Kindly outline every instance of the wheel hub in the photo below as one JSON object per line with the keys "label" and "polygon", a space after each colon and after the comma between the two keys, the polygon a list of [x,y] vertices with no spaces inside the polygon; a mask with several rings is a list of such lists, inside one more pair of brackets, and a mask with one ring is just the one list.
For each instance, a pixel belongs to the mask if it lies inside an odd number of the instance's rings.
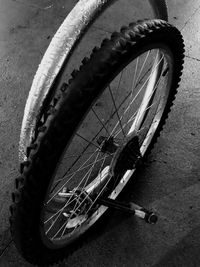
{"label": "wheel hub", "polygon": [[122,145],[117,152],[114,160],[113,169],[114,175],[117,174],[121,174],[125,172],[127,170],[131,170],[134,168],[135,168],[141,164],[142,160],[142,156],[140,151],[139,140],[138,136],[136,135],[130,139],[129,140],[126,144]]}
{"label": "wheel hub", "polygon": [[135,135],[130,138],[129,137],[129,141],[122,145],[121,145],[117,143],[116,142],[112,136],[108,138],[101,136],[98,138],[97,142],[101,147],[101,152],[106,153],[116,153],[116,154],[113,161],[112,168],[114,174],[117,174],[125,172],[126,170],[130,170],[134,168],[140,164],[141,163],[141,159],[142,157],[140,152],[139,139],[137,135]]}
{"label": "wheel hub", "polygon": [[116,143],[115,142],[114,137],[110,136],[112,137],[107,138],[103,136],[101,136],[97,139],[97,143],[101,146],[101,152],[106,153],[111,153],[109,154],[115,153],[118,148],[119,145]]}

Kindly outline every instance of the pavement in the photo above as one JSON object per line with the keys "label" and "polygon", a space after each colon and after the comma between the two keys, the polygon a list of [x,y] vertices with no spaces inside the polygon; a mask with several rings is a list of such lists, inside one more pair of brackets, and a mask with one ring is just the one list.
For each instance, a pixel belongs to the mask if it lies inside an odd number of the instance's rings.
{"label": "pavement", "polygon": [[[180,29],[184,37],[186,49],[186,54],[183,74],[178,94],[166,125],[145,167],[130,185],[124,197],[130,201],[135,201],[145,206],[153,208],[158,212],[159,220],[155,226],[150,226],[139,220],[118,212],[113,212],[111,217],[99,231],[97,231],[88,243],[63,262],[55,266],[87,267],[91,266],[128,267],[145,266],[164,267],[179,266],[183,267],[194,266],[200,266],[200,151],[200,81],[199,77],[200,69],[200,4],[198,0],[168,0],[170,22]],[[21,258],[16,249],[10,236],[8,219],[9,215],[10,195],[14,187],[14,179],[18,174],[18,143],[23,111],[32,80],[38,65],[53,35],[67,14],[76,2],[75,0],[0,0],[0,142],[0,267],[25,267],[32,266]],[[79,64],[79,60],[115,28],[137,19],[152,16],[149,12],[145,1],[127,1],[117,1],[116,6],[95,23],[82,45],[77,51],[75,61],[71,63],[71,68]]]}

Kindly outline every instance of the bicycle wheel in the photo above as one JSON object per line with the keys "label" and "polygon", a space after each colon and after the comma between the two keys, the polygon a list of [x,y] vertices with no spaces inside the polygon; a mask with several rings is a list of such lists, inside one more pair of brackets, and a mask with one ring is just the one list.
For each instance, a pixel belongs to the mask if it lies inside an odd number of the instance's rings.
{"label": "bicycle wheel", "polygon": [[64,83],[60,85],[61,96],[53,101],[44,114],[42,120],[42,126],[37,130],[36,137],[27,151],[28,159],[21,167],[21,177],[16,180],[16,190],[13,194],[13,204],[11,208],[11,229],[13,238],[21,254],[31,263],[42,265],[53,263],[70,254],[80,243],[88,229],[104,214],[107,208],[97,203],[98,199],[103,196],[115,199],[127,183],[137,167],[139,162],[150,152],[164,124],[174,100],[182,71],[184,47],[181,35],[177,29],[166,22],[159,20],[148,20],[136,24],[132,23],[127,27],[123,27],[120,33],[113,33],[110,39],[104,40],[100,48],[95,48],[89,58],[85,58],[79,70],[73,72],[68,84]]}
{"label": "bicycle wheel", "polygon": [[[40,64],[33,81],[25,107],[21,130],[19,146],[19,159],[20,163],[27,159],[26,150],[34,136],[36,128],[38,128],[38,122],[49,104],[52,96],[57,87],[56,84],[63,69],[67,69],[67,73],[70,74],[72,69],[76,68],[76,63],[80,61],[86,54],[86,53],[91,51],[92,47],[96,45],[94,40],[98,40],[100,44],[102,33],[101,29],[97,35],[93,35],[92,32],[98,33],[98,27],[102,28],[102,22],[110,17],[108,25],[113,25],[105,29],[103,36],[105,37],[108,32],[112,32],[119,28],[122,24],[126,25],[134,16],[134,21],[146,18],[157,18],[165,20],[168,19],[166,0],[138,0],[130,1],[120,0],[122,1],[106,0],[102,1],[94,0],[79,0],[60,26],[52,40]],[[130,7],[129,13],[128,11],[122,7]],[[120,16],[121,11],[126,16]],[[129,6],[130,2],[133,4]],[[93,30],[91,26],[95,27]]]}

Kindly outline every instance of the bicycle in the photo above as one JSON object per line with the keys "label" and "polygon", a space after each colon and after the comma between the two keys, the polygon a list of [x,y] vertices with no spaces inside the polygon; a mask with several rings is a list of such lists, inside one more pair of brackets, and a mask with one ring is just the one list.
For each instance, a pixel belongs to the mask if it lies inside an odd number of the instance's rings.
{"label": "bicycle", "polygon": [[[52,61],[47,70],[50,74],[44,77],[40,70],[47,64],[47,59],[55,45],[55,40],[63,45],[64,39],[59,39],[57,34],[46,54],[33,82],[32,88],[39,87],[35,97],[30,93],[25,110],[20,141],[21,176],[16,179],[16,190],[12,195],[11,215],[10,219],[12,236],[18,249],[26,260],[34,264],[45,265],[54,263],[70,254],[81,245],[88,230],[95,224],[108,208],[116,208],[133,214],[151,223],[155,223],[158,218],[155,214],[133,203],[124,203],[116,201],[117,197],[152,149],[166,120],[176,94],[182,71],[184,48],[183,42],[180,32],[174,27],[163,20],[158,19],[141,21],[122,28],[120,32],[113,33],[110,39],[105,39],[99,48],[94,48],[90,58],[84,58],[79,70],[73,72],[72,77],[67,84],[64,77],[67,67],[66,61],[90,21],[96,16],[98,11],[108,7],[108,1],[91,1],[79,1],[74,10],[68,16],[61,28],[65,27],[74,14],[83,3],[93,4],[94,10],[86,9],[91,11],[86,23],[78,24],[81,30],[71,32],[73,36],[69,49],[59,56],[52,71]],[[167,19],[167,13],[165,1],[151,1],[150,1],[157,17]],[[127,80],[130,75],[132,80]],[[81,17],[77,16],[75,21]]]}

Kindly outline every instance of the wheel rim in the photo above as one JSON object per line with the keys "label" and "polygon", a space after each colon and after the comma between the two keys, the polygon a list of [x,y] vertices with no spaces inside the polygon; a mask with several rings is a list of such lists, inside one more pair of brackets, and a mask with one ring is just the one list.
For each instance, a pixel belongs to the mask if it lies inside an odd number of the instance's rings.
{"label": "wheel rim", "polygon": [[[50,248],[61,247],[75,240],[81,235],[103,215],[107,208],[103,206],[93,205],[99,196],[104,190],[108,184],[116,175],[113,171],[125,146],[133,137],[137,136],[139,140],[140,150],[141,156],[144,156],[157,129],[166,105],[171,85],[173,66],[173,60],[169,50],[161,45],[154,45],[154,47],[142,51],[122,69],[106,88],[98,99],[93,104],[73,137],[57,169],[57,173],[52,181],[47,194],[42,214],[43,225],[41,231],[44,241]],[[113,199],[116,198],[129,180],[136,168],[125,170],[107,196]],[[133,78],[128,79],[129,76]]]}

